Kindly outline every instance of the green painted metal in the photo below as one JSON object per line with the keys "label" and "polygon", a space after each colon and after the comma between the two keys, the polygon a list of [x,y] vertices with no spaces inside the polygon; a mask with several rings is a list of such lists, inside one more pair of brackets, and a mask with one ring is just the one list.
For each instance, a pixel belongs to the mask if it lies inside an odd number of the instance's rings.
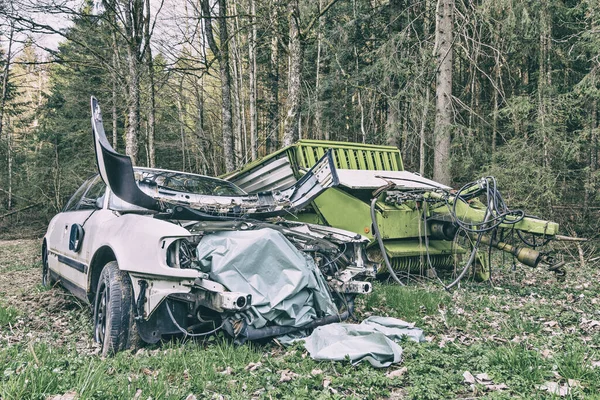
{"label": "green painted metal", "polygon": [[388,240],[384,242],[385,248],[388,255],[392,257],[396,257],[425,256],[428,250],[430,255],[443,255],[462,254],[467,253],[465,249],[452,243],[454,242],[439,240],[429,240],[429,246],[427,246],[424,240],[419,241],[419,240],[410,239],[408,240]]}
{"label": "green painted metal", "polygon": [[[512,228],[526,232],[547,236],[553,236],[558,234],[559,224],[549,221],[529,217],[525,217],[520,221],[515,224],[501,224],[500,227],[511,229]],[[468,205],[463,202],[456,203],[456,215],[462,220],[474,223],[478,223],[483,221],[485,214],[484,206],[478,201],[473,201]],[[436,216],[450,216],[448,208],[445,203],[440,203],[439,207],[434,207],[431,211],[431,215]],[[452,204],[451,199],[449,204]]]}
{"label": "green painted metal", "polygon": [[[418,264],[421,269],[420,258],[428,252],[438,262],[444,262],[468,251],[450,241],[430,239],[426,249],[424,237],[430,234],[423,220],[423,210],[414,202],[409,201],[399,205],[384,204],[383,197],[376,204],[376,218],[387,253],[392,260],[392,264],[401,268],[404,265],[411,269]],[[333,149],[333,158],[338,169],[403,171],[403,165],[400,152],[396,147],[318,140],[301,140],[294,144],[253,162],[226,178],[232,178],[243,174],[274,158],[287,157],[297,180],[302,175],[302,171],[311,168],[329,149]],[[292,219],[313,223],[324,224],[362,234],[373,240],[369,201],[372,195],[370,190],[361,189],[331,188],[313,201],[312,210],[305,211]],[[527,217],[513,225],[504,224],[500,226],[552,237],[558,233],[558,223]],[[484,218],[485,206],[475,199],[468,204],[459,201],[456,206],[457,216],[466,221],[481,222]],[[430,197],[440,202],[432,204],[426,210],[428,218],[447,219],[450,215],[446,201],[439,194],[431,192]],[[479,279],[489,279],[489,266],[484,256],[479,254],[476,275]],[[373,241],[369,251],[377,251]]]}
{"label": "green painted metal", "polygon": [[300,168],[309,168],[329,149],[333,149],[335,162],[337,167],[343,169],[348,169],[402,171],[403,167],[400,151],[396,147],[342,142],[314,140],[301,140],[286,149],[296,148],[296,160]]}

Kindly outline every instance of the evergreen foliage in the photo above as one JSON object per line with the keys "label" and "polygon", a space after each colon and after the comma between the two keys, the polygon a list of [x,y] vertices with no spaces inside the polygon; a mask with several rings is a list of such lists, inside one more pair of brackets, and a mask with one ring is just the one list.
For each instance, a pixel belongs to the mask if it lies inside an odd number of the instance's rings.
{"label": "evergreen foliage", "polygon": [[[297,47],[290,45],[290,9],[298,16],[302,57],[298,137],[397,145],[401,149],[406,169],[432,176],[435,150],[433,135],[436,117],[436,1],[321,1],[255,0],[256,18],[250,19],[250,0],[220,0],[227,22],[234,155],[225,154],[222,133],[222,93],[219,60],[206,41],[206,20],[199,0],[185,0],[185,7],[173,8],[166,0],[160,21],[175,21],[176,30],[155,31],[150,42],[153,57],[138,58],[140,117],[137,165],[149,165],[155,150],[156,166],[213,175],[224,173],[226,156],[234,157],[236,167],[250,161],[254,134],[259,158],[271,151],[270,144],[282,144],[287,111],[290,52]],[[575,229],[588,236],[597,229],[594,214],[599,201],[600,176],[598,155],[600,80],[600,10],[594,0],[479,0],[475,1],[455,0],[454,5],[452,91],[453,123],[450,171],[455,187],[489,173],[497,177],[509,204],[566,224],[566,234]],[[66,198],[80,182],[95,171],[89,123],[89,97],[92,93],[102,102],[108,137],[112,138],[113,104],[115,109],[118,151],[125,152],[125,138],[129,128],[127,42],[121,22],[95,2],[87,2],[81,10],[74,10],[63,41],[53,54],[35,50],[35,40],[14,45],[20,49],[10,63],[3,120],[5,127],[0,140],[0,214],[39,202],[41,215],[48,216],[62,207]],[[249,54],[256,51],[257,130],[250,131]],[[6,65],[8,28],[16,21],[20,39],[30,33],[9,11],[3,10],[2,71]],[[211,8],[215,50],[225,44],[219,34],[219,6]],[[249,47],[253,21],[257,29],[256,47]],[[136,1],[116,0],[108,3],[111,7]],[[140,24],[151,17],[140,13]],[[155,102],[155,114],[149,111]]]}

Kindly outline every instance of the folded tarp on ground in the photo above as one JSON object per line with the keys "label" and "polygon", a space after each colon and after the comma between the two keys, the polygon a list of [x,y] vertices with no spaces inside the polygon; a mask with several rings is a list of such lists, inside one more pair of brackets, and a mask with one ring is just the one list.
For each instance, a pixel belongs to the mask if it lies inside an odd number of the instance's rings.
{"label": "folded tarp on ground", "polygon": [[246,311],[245,316],[255,328],[261,328],[269,322],[282,326],[301,327],[320,317],[337,314],[337,308],[331,298],[325,279],[311,258],[300,251],[280,232],[269,228],[251,231],[224,231],[205,236],[200,242],[197,249],[203,270],[209,274],[211,279],[224,285],[227,289],[252,295],[252,315]]}
{"label": "folded tarp on ground", "polygon": [[318,327],[308,337],[304,338],[306,348],[313,359],[322,360],[342,361],[349,358],[353,365],[365,360],[375,367],[382,368],[401,361],[402,349],[395,341],[399,340],[405,335],[415,341],[420,342],[425,340],[422,330],[415,327],[411,324],[395,318],[374,316],[366,319],[360,324],[338,323]]}

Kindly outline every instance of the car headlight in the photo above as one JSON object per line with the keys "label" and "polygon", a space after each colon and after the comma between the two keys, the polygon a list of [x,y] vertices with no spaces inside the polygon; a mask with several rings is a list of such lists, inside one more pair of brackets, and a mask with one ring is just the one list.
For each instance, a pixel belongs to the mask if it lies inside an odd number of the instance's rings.
{"label": "car headlight", "polygon": [[169,245],[166,254],[167,265],[172,268],[186,269],[199,267],[199,263],[196,256],[196,246],[186,239],[178,239]]}

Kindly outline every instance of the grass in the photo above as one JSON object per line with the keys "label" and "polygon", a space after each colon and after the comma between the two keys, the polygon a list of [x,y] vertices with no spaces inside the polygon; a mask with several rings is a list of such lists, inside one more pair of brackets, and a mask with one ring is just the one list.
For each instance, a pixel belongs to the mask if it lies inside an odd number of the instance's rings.
{"label": "grass", "polygon": [[[353,366],[348,362],[319,362],[309,359],[301,343],[285,348],[274,343],[235,346],[222,334],[205,341],[173,341],[145,348],[137,353],[124,352],[105,360],[95,355],[91,340],[91,319],[89,308],[73,300],[61,289],[43,289],[39,286],[37,250],[36,244],[22,243],[28,254],[20,254],[18,262],[31,268],[15,268],[14,252],[0,247],[0,369],[0,399],[41,399],[75,390],[79,399],[112,398],[133,398],[141,390],[139,398],[184,399],[192,393],[198,398],[247,399],[251,398],[310,399],[348,398],[361,399],[400,398],[423,399],[474,398],[510,399],[553,398],[552,394],[538,388],[545,382],[555,382],[561,385],[576,381],[566,398],[600,398],[600,298],[600,269],[595,265],[571,269],[566,282],[557,282],[549,272],[519,267],[514,272],[508,267],[495,269],[495,284],[465,282],[460,289],[448,292],[435,285],[426,283],[405,287],[375,283],[373,293],[358,300],[356,307],[359,320],[371,315],[393,316],[415,323],[423,329],[428,339],[426,343],[402,342],[403,364],[381,371],[364,364]],[[463,376],[466,370],[474,375],[487,374],[494,384],[506,384],[505,390],[491,390],[484,384],[468,385]],[[406,366],[406,371],[401,377],[389,378],[385,373]],[[282,371],[293,371],[292,380],[281,381]]]}
{"label": "grass", "polygon": [[3,327],[9,325],[14,325],[17,319],[18,314],[18,310],[14,307],[10,306],[5,306],[1,304],[0,305],[0,327]]}

